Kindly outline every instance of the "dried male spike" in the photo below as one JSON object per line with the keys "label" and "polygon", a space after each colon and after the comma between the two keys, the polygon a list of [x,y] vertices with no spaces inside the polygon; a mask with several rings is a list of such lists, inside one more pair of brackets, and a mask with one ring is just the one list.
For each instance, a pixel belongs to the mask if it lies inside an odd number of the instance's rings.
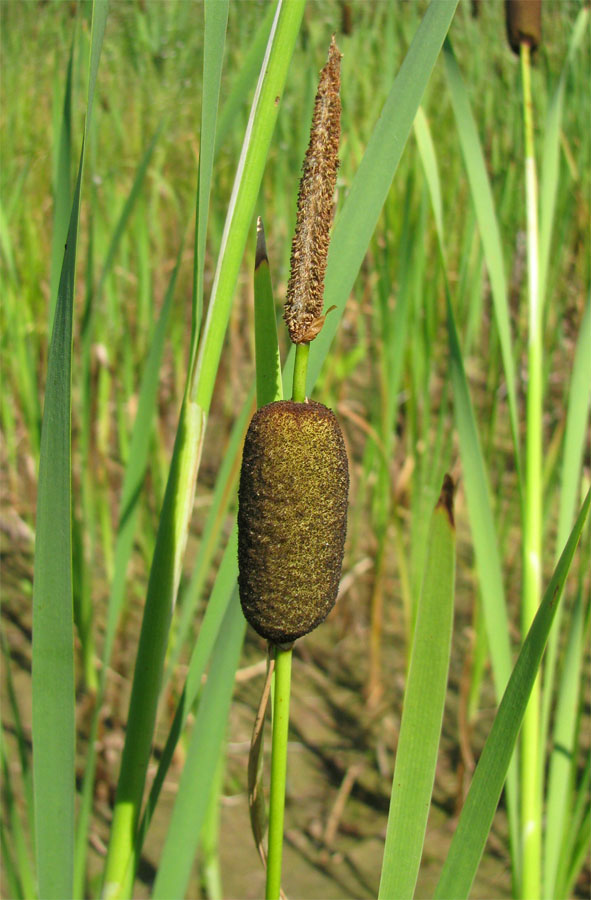
{"label": "dried male spike", "polygon": [[240,599],[245,617],[259,634],[273,643],[287,644],[308,633],[324,620],[335,603],[341,571],[346,530],[347,499],[349,482],[347,458],[342,434],[336,418],[328,408],[316,402],[279,401],[263,407],[252,418],[245,441],[239,489],[238,542]]}
{"label": "dried male spike", "polygon": [[333,36],[330,47],[328,61],[321,73],[315,103],[309,144],[304,161],[298,197],[298,208],[295,235],[292,244],[290,277],[287,290],[284,316],[292,343],[309,343],[320,330],[319,321],[322,317],[324,282],[328,251],[333,201],[338,165],[338,151],[340,132],[340,54]]}
{"label": "dried male spike", "polygon": [[505,6],[507,33],[509,44],[514,52],[519,56],[521,43],[528,43],[533,51],[537,48],[541,41],[541,23],[542,5],[541,0],[505,0]]}

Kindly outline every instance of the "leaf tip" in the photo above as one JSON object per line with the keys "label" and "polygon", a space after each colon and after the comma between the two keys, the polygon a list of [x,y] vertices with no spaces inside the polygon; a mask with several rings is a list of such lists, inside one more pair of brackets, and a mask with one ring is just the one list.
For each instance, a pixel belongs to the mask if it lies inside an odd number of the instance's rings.
{"label": "leaf tip", "polygon": [[260,215],[257,219],[257,233],[255,257],[255,273],[263,262],[268,262],[268,258],[264,228],[262,218]]}
{"label": "leaf tip", "polygon": [[440,495],[436,507],[444,509],[448,517],[451,527],[455,529],[454,512],[454,499],[455,485],[451,476],[446,473],[444,477]]}

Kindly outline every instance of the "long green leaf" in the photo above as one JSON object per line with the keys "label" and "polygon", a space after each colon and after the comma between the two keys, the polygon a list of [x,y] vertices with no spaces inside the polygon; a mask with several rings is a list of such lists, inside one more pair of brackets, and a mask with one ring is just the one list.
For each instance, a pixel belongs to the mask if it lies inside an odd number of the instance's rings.
{"label": "long green leaf", "polygon": [[[577,496],[579,491],[585,444],[589,426],[589,412],[591,401],[591,296],[589,292],[582,319],[576,347],[571,379],[568,390],[568,400],[563,454],[561,472],[561,486],[558,525],[556,540],[556,557],[560,553],[566,541],[576,509]],[[560,608],[550,638],[544,669],[541,735],[544,743],[547,735],[554,689],[554,675],[558,653],[562,612]]]}
{"label": "long green leaf", "polygon": [[[336,306],[336,310],[328,316],[321,332],[311,345],[306,393],[310,394],[337,329],[346,303],[361,265],[397,168],[424,91],[458,4],[453,0],[449,3],[431,2],[418,29],[382,110],[344,204],[334,226],[328,258],[325,285],[325,307]],[[283,378],[290,383],[288,371]]]}
{"label": "long green leaf", "polygon": [[234,680],[233,676],[238,663],[246,626],[235,586],[232,599],[220,628],[206,685],[203,691],[171,821],[169,826],[152,897],[162,900],[185,895],[194,855],[207,809],[211,785],[219,757],[220,747],[225,733]]}
{"label": "long green leaf", "polygon": [[453,486],[450,481],[445,484],[431,520],[423,587],[418,609],[397,750],[379,894],[379,899],[412,898],[417,880],[433,786],[445,699],[450,656],[454,598],[455,568],[455,531],[452,508]]}
{"label": "long green leaf", "polygon": [[540,188],[540,294],[542,306],[546,287],[554,216],[559,183],[559,162],[560,140],[564,95],[568,70],[571,62],[584,36],[588,33],[589,21],[589,9],[582,6],[575,22],[569,45],[567,57],[561,73],[558,84],[549,106],[543,131],[544,139]]}
{"label": "long green leaf", "polygon": [[74,767],[75,723],[71,516],[71,455],[70,438],[72,327],[76,253],[83,154],[83,149],[81,154],[49,352],[43,420],[38,488],[33,601],[33,757],[37,866],[40,896],[44,898],[63,898],[72,896],[74,829]]}
{"label": "long green leaf", "polygon": [[[429,139],[430,131],[426,117],[418,117],[415,127],[419,150],[431,197],[442,261],[446,296],[447,322],[455,416],[466,488],[467,503],[475,549],[484,614],[497,696],[500,700],[511,673],[511,651],[508,634],[509,630],[501,567],[501,562],[491,505],[489,484],[460,347],[445,266],[446,256],[440,200],[441,194],[437,161]],[[510,768],[507,784],[507,796],[511,843],[515,845],[517,838],[517,772],[515,762]]]}
{"label": "long green leaf", "polygon": [[581,673],[584,669],[584,652],[583,603],[582,592],[579,590],[572,614],[568,640],[564,656],[564,665],[558,693],[549,772],[543,862],[543,885],[545,897],[556,897],[558,888],[556,878],[566,829],[572,827],[568,817],[572,795],[573,779],[573,767],[576,772],[577,751],[576,730],[580,699]]}
{"label": "long green leaf", "polygon": [[521,458],[517,409],[515,367],[513,356],[507,289],[500,232],[495,211],[494,201],[480,141],[466,91],[449,37],[444,46],[445,69],[462,151],[488,270],[506,381],[509,412],[514,443],[515,461],[520,489],[521,485]]}
{"label": "long green leaf", "polygon": [[[210,658],[235,587],[237,575],[237,528],[235,524],[224,553],[190,661],[186,680],[183,689],[150,792],[136,841],[136,855],[140,852],[167,772],[173,757],[175,748],[202,687],[202,678]],[[234,673],[227,672],[226,677],[233,679]]]}
{"label": "long green leaf", "polygon": [[589,511],[591,490],[587,494],[566,546],[545,592],[540,606],[522,648],[476,769],[435,893],[435,898],[467,898],[487,839],[531,691],[574,554]]}
{"label": "long green leaf", "polygon": [[221,110],[216,131],[215,145],[216,155],[233,126],[242,106],[246,102],[248,93],[254,86],[260,71],[275,11],[273,4],[269,2],[265,16],[262,19],[238,73],[229,95]]}
{"label": "long green leaf", "polygon": [[82,798],[77,827],[73,898],[83,897],[87,838],[94,792],[94,777],[96,766],[96,740],[100,715],[115,634],[124,598],[127,568],[132,549],[139,506],[140,491],[145,477],[158,388],[158,379],[167,329],[182,252],[181,245],[159,318],[155,327],[140,389],[137,410],[123,482],[119,515],[119,523],[115,551],[114,574],[110,593],[102,658],[102,670],[91,729],[82,792]]}
{"label": "long green leaf", "polygon": [[[85,140],[83,140],[72,206],[49,351],[42,433],[38,490],[33,603],[33,756],[37,875],[40,896],[44,898],[72,897],[74,846],[74,794],[75,786],[74,753],[75,744],[71,505],[71,380],[72,334],[76,257]],[[92,111],[92,103],[107,14],[106,3],[96,1],[93,10],[86,130]]]}
{"label": "long green leaf", "polygon": [[73,66],[74,40],[72,40],[67,69],[59,137],[57,142],[58,149],[54,175],[54,205],[51,262],[50,283],[50,332],[52,327],[63,255],[63,249],[68,229],[71,206],[70,186],[71,146],[72,70]]}
{"label": "long green leaf", "polygon": [[235,288],[274,127],[306,0],[279,0],[253,103],[232,192],[206,320],[192,378],[191,397],[204,412],[208,414]]}
{"label": "long green leaf", "polygon": [[[219,765],[219,756],[223,733],[220,727],[217,731],[217,739],[208,741],[204,749],[202,734],[198,731],[196,722],[189,751],[199,762],[198,770],[189,775],[183,774],[183,798],[175,803],[169,834],[174,831],[174,837],[167,838],[160,862],[157,885],[162,897],[184,894],[191,866],[201,834],[201,828],[207,810],[203,798],[208,796],[213,768]],[[259,406],[281,399],[283,395],[273,295],[263,229],[260,219],[257,228],[257,249],[255,259],[255,345],[257,380],[257,400]],[[232,622],[243,619],[236,597],[237,532],[235,527],[231,536],[199,636],[198,644],[192,657],[182,702],[175,717],[176,733],[173,725],[155,782],[159,781],[158,789],[168,764],[163,757],[173,750],[200,683],[202,669],[209,654],[206,630],[214,613],[219,620],[221,611],[227,608],[226,619],[220,625],[218,640],[223,636],[228,616]],[[223,668],[215,672],[215,650],[210,677],[218,680],[210,689],[230,698],[235,668]],[[206,696],[200,701],[197,723],[201,722],[200,716],[208,717],[207,709],[202,709]],[[202,726],[212,731],[206,717]],[[184,794],[192,791],[193,800]],[[204,750],[206,754],[205,759],[198,755]],[[219,632],[211,630],[212,638]],[[151,791],[150,802],[155,794]]]}
{"label": "long green leaf", "polygon": [[202,117],[201,122],[201,138],[198,180],[198,193],[196,209],[193,292],[192,326],[194,334],[191,342],[192,352],[196,352],[198,335],[201,325],[203,298],[203,284],[207,227],[214,154],[214,146],[222,67],[229,4],[228,0],[208,0],[204,6],[205,25],[204,44]]}

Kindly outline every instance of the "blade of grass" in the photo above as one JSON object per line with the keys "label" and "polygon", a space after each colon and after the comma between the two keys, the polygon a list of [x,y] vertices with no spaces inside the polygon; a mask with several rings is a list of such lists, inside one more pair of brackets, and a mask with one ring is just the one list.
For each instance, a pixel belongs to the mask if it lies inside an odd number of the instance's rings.
{"label": "blade of grass", "polygon": [[230,602],[232,598],[237,576],[237,528],[235,524],[221,562],[189,665],[187,676],[183,689],[150,792],[139,829],[136,844],[136,856],[140,852],[169,767],[178,741],[201,690],[203,674],[207,666]]}
{"label": "blade of grass", "polygon": [[381,899],[413,896],[419,869],[433,786],[445,699],[450,655],[453,618],[455,571],[455,529],[453,521],[453,484],[447,475],[440,498],[432,516],[423,585],[417,616],[397,750],[379,893]]}
{"label": "blade of grass", "polygon": [[33,869],[25,835],[25,831],[13,788],[14,781],[4,740],[4,728],[0,732],[0,753],[3,787],[3,802],[7,811],[6,820],[2,824],[2,833],[8,824],[10,837],[11,847],[7,854],[7,861],[3,868],[12,869],[12,879],[18,884],[17,896],[36,897],[36,887]]}
{"label": "blade of grass", "polygon": [[3,865],[3,873],[7,883],[10,896],[14,900],[20,900],[25,896],[20,883],[11,847],[9,845],[7,837],[5,821],[0,822],[0,843]]}
{"label": "blade of grass", "polygon": [[[441,210],[436,211],[441,193],[437,186],[440,181],[435,154],[423,151],[429,147],[426,137],[428,123],[426,119],[419,122],[418,145],[433,204],[446,291],[447,322],[455,416],[459,439],[469,517],[475,548],[476,560],[497,698],[501,699],[511,672],[511,651],[509,639],[509,627],[499,551],[490,498],[490,488],[459,342],[446,270],[444,232],[438,230],[442,220]],[[507,798],[511,847],[517,847],[518,826],[517,791],[517,769],[515,761],[510,767],[507,782]]]}
{"label": "blade of grass", "polygon": [[569,826],[563,835],[563,843],[559,870],[557,874],[557,898],[569,898],[573,896],[574,883],[584,859],[588,855],[589,847],[589,835],[591,831],[591,810],[589,801],[591,781],[591,758],[588,754],[583,773],[576,790],[576,801],[569,817]]}
{"label": "blade of grass", "polygon": [[[72,896],[74,843],[75,738],[71,518],[71,391],[72,327],[77,243],[85,138],[82,144],[49,350],[38,487],[33,603],[33,757],[37,874],[40,896],[48,899]],[[86,130],[92,113],[93,98],[107,15],[107,3],[97,0],[93,5]]]}
{"label": "blade of grass", "polygon": [[147,468],[149,447],[152,433],[162,355],[183,248],[182,244],[172,273],[158,322],[155,327],[140,389],[137,410],[123,482],[120,505],[118,530],[115,551],[114,572],[109,599],[102,657],[102,669],[90,733],[76,837],[73,898],[80,898],[84,896],[86,849],[94,791],[94,778],[96,766],[96,741],[107,676],[116,631],[124,599],[128,563],[131,555],[139,508],[138,503]]}
{"label": "blade of grass", "polygon": [[154,900],[168,900],[168,898],[185,896],[195,851],[206,815],[211,786],[219,759],[220,746],[225,734],[234,681],[234,673],[237,668],[246,626],[235,586],[231,601],[219,631],[207,680],[199,706],[173,813],[168,829],[153,891]]}
{"label": "blade of grass", "polygon": [[[325,282],[325,308],[335,305],[337,309],[327,317],[324,327],[311,346],[306,393],[310,394],[340,322],[346,301],[349,296],[380,214],[403,151],[422,96],[458,4],[454,1],[449,3],[432,2],[427,9],[385,103],[342,209],[335,222],[331,239]],[[284,373],[284,379],[291,379],[294,353],[290,353],[289,365]]]}
{"label": "blade of grass", "polygon": [[240,454],[248,424],[254,410],[254,390],[252,388],[234,425],[227,445],[224,449],[223,458],[217,477],[210,510],[204,525],[190,583],[182,598],[182,606],[172,648],[169,653],[163,685],[163,690],[173,674],[195,618],[198,602],[205,587],[212,563],[224,534],[224,528],[229,509],[236,496],[240,464]]}
{"label": "blade of grass", "polygon": [[5,670],[6,674],[6,684],[9,704],[17,742],[19,763],[27,818],[27,831],[33,841],[35,832],[34,823],[34,809],[32,776],[30,756],[18,702],[14,683],[11,672],[11,660],[4,634],[0,634],[2,652],[6,662]]}
{"label": "blade of grass", "polygon": [[[213,136],[215,135],[220,88],[222,65],[228,16],[229,0],[216,0],[204,4],[205,30],[204,38],[203,87],[203,96],[201,128],[202,141],[200,147],[198,178],[198,193],[196,207],[193,286],[192,327],[194,331],[191,342],[192,353],[196,353],[198,336],[201,326],[203,299],[203,284],[207,227],[214,154]],[[194,365],[191,359],[190,369]]]}
{"label": "blade of grass", "polygon": [[435,893],[435,898],[464,898],[468,897],[492,822],[534,681],[537,675],[545,645],[579,539],[588,514],[591,498],[591,489],[587,494],[566,546],[556,567],[520,653],[474,774],[472,781]]}
{"label": "blade of grass", "polygon": [[480,141],[466,91],[449,37],[444,44],[445,70],[462,152],[483,246],[490,280],[495,316],[503,360],[515,456],[515,463],[518,474],[518,483],[521,491],[521,458],[516,393],[515,366],[513,356],[506,281],[501,240],[493,197]]}
{"label": "blade of grass", "polygon": [[540,200],[540,284],[542,293],[541,300],[542,306],[547,283],[552,233],[559,182],[559,166],[560,136],[566,81],[571,62],[584,37],[588,33],[589,9],[582,6],[577,16],[569,44],[566,60],[560,75],[559,81],[549,106],[543,131],[544,139],[543,149]]}
{"label": "blade of grass", "polygon": [[236,118],[245,102],[249,92],[256,82],[263,58],[275,12],[273,4],[269,3],[265,14],[250,45],[235,82],[226,101],[222,107],[216,132],[215,152],[216,156],[233,126]]}
{"label": "blade of grass", "polygon": [[[176,803],[173,813],[176,837],[165,845],[159,867],[162,896],[175,896],[184,891],[200,836],[201,820],[205,813],[201,800],[208,792],[210,781],[210,761],[205,761],[203,768],[187,777],[186,789],[194,792],[194,803],[187,799]],[[259,406],[282,398],[282,390],[273,296],[263,230],[259,222],[255,263],[255,318],[257,386]],[[200,653],[195,652],[191,661],[189,674],[150,797],[149,807],[154,808],[157,796],[153,788],[159,789],[187,714],[194,702],[206,661],[208,626],[215,610],[217,620],[230,601],[226,617],[230,614],[236,583],[237,537],[234,528],[199,635],[198,645]],[[216,689],[230,694],[235,669],[227,668],[214,677],[225,679],[226,687],[220,683]],[[196,724],[190,747],[202,742]],[[213,744],[210,749],[215,758],[219,758],[219,746]],[[150,817],[144,817],[142,832],[148,827]],[[212,629],[210,633],[213,638],[218,632]],[[224,623],[221,623],[219,634],[223,633]],[[202,700],[199,705],[198,722],[202,704]]]}
{"label": "blade of grass", "polygon": [[255,335],[257,402],[259,407],[273,400],[283,398],[281,367],[277,336],[276,317],[270,271],[262,220],[259,216],[257,224],[257,240],[255,260],[254,286],[255,296]]}
{"label": "blade of grass", "polygon": [[49,332],[52,328],[61,268],[63,257],[63,249],[68,230],[71,205],[71,193],[70,189],[71,147],[72,70],[75,39],[73,38],[71,43],[66,75],[62,115],[61,117],[59,138],[56,142],[58,149],[53,183],[54,205],[50,281],[50,299]]}
{"label": "blade of grass", "polygon": [[253,104],[232,193],[208,310],[199,350],[191,378],[190,397],[207,415],[211,399],[235,287],[274,126],[304,8],[304,0],[279,0]]}
{"label": "blade of grass", "polygon": [[548,784],[543,862],[543,897],[556,897],[558,887],[556,880],[568,813],[571,804],[573,783],[572,771],[577,759],[576,734],[581,676],[584,669],[584,653],[583,604],[580,590],[576,599],[571,620],[568,641],[564,656],[564,666],[560,682],[556,707],[556,719],[554,727]]}
{"label": "blade of grass", "polygon": [[[589,411],[591,403],[590,371],[591,347],[591,291],[586,303],[576,347],[571,379],[568,391],[568,401],[562,465],[559,513],[556,543],[557,557],[565,544],[569,529],[574,517],[583,463],[585,445],[589,424]],[[551,706],[554,693],[554,676],[559,646],[562,609],[557,614],[555,625],[550,636],[548,649],[545,661],[542,706],[541,740],[544,745],[548,731]]]}
{"label": "blade of grass", "polygon": [[33,599],[33,757],[37,867],[40,897],[62,898],[72,896],[74,828],[74,748],[75,744],[73,622],[71,519],[71,378],[72,326],[76,253],[83,154],[82,148],[48,360],[38,486]]}

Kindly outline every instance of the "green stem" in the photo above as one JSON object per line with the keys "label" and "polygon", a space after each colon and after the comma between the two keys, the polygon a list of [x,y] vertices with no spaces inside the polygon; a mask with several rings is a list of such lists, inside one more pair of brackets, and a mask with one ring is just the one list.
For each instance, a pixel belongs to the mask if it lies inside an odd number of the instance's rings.
{"label": "green stem", "polygon": [[[531,89],[531,65],[529,44],[522,43],[521,50],[524,120],[529,312],[526,453],[526,475],[525,486],[522,633],[526,635],[538,608],[541,589],[542,490],[542,324],[538,278],[539,271],[537,204],[537,182],[535,162]],[[535,682],[523,722],[521,766],[521,817],[523,866],[522,897],[541,897],[541,790],[539,745],[540,685],[538,676]]]}
{"label": "green stem", "polygon": [[[275,654],[271,770],[267,872],[265,900],[279,900],[281,887],[281,877],[287,755],[292,648],[286,649],[276,646]],[[309,343],[296,344],[296,353],[293,377],[293,391],[292,398],[294,402],[306,402],[306,382],[309,353]]]}
{"label": "green stem", "polygon": [[269,824],[268,858],[265,900],[280,900],[282,855],[287,755],[292,648],[286,649],[277,646],[275,650],[275,658],[272,743]]}
{"label": "green stem", "polygon": [[306,387],[307,371],[310,345],[308,343],[300,343],[296,345],[296,353],[293,376],[293,402],[305,402],[306,398]]}

